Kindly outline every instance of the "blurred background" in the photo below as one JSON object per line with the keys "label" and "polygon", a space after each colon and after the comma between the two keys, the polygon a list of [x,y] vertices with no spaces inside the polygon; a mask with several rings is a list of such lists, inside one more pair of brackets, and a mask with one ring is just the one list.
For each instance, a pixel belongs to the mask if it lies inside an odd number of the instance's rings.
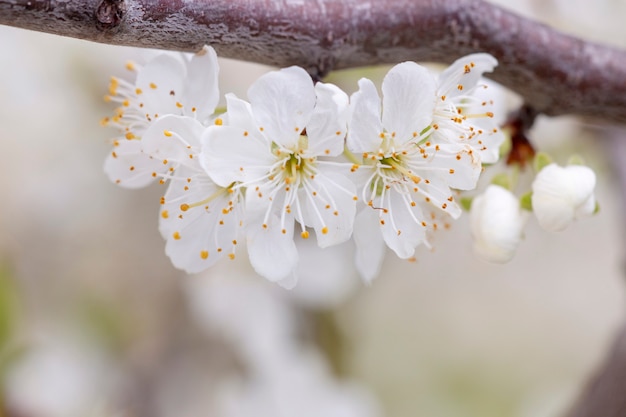
{"label": "blurred background", "polygon": [[[388,253],[381,276],[369,286],[362,285],[353,268],[353,248],[348,244],[330,252],[308,247],[300,284],[289,292],[256,276],[242,255],[236,262],[224,262],[203,274],[188,276],[170,266],[157,227],[158,202],[163,191],[157,184],[142,190],[124,190],[109,182],[101,169],[115,131],[100,127],[99,120],[114,110],[103,101],[110,75],[123,76],[126,60],[143,61],[151,52],[91,43],[0,26],[0,195],[0,417],[253,417],[312,416],[339,417],[548,417],[562,414],[603,357],[624,317],[624,204],[611,155],[615,148],[603,127],[573,118],[540,118],[531,135],[536,145],[564,164],[571,153],[580,153],[598,174],[597,196],[602,212],[557,234],[543,232],[533,219],[527,225],[525,239],[513,261],[506,265],[489,265],[473,257],[467,215],[434,238],[434,250],[419,248],[415,262],[401,261]],[[581,37],[626,48],[626,1],[528,1],[505,2],[507,7]],[[221,94],[231,91],[244,98],[248,86],[268,68],[236,61],[221,60]],[[362,75],[380,81],[387,68],[333,73],[332,80],[351,93]]]}

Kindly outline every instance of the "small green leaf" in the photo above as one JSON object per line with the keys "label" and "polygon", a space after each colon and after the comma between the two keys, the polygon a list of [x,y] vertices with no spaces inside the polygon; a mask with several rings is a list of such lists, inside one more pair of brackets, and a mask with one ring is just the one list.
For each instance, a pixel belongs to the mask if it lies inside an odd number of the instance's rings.
{"label": "small green leaf", "polygon": [[470,211],[473,200],[473,198],[471,197],[462,197],[460,200],[460,204],[462,208],[466,211]]}
{"label": "small green leaf", "polygon": [[578,154],[571,155],[568,161],[568,165],[585,165],[585,162],[582,156]]}
{"label": "small green leaf", "polygon": [[535,156],[533,163],[533,167],[535,171],[537,173],[546,166],[551,164],[553,162],[551,157],[547,154],[543,152],[538,152]]}
{"label": "small green leaf", "polygon": [[520,197],[520,207],[525,210],[529,211],[533,211],[532,204],[532,191],[529,191],[529,192],[525,194]]}
{"label": "small green leaf", "polygon": [[512,180],[509,174],[507,173],[500,173],[496,175],[495,175],[491,181],[492,184],[497,185],[510,191],[512,190]]}

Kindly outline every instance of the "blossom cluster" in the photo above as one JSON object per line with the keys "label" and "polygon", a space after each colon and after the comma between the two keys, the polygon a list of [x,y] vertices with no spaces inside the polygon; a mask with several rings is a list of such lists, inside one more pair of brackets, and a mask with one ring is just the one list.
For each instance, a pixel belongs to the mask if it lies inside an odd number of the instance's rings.
{"label": "blossom cluster", "polygon": [[251,264],[260,275],[288,287],[295,283],[298,260],[297,236],[315,239],[322,249],[355,239],[357,269],[367,282],[379,273],[385,246],[404,259],[411,259],[418,245],[427,245],[430,233],[461,214],[456,192],[475,188],[484,164],[497,162],[504,136],[493,121],[493,102],[485,98],[481,75],[494,69],[498,62],[489,54],[475,54],[459,59],[437,77],[428,69],[410,61],[392,67],[381,84],[382,97],[373,82],[363,77],[350,97],[336,85],[314,81],[301,67],[291,67],[264,74],[249,87],[247,101],[232,94],[225,94],[226,112],[216,111],[219,100],[217,56],[208,46],[194,56],[161,54],[143,66],[127,65],[136,74],[134,82],[112,78],[107,99],[120,107],[102,123],[117,128],[119,133],[104,168],[111,180],[124,187],[138,188],[156,181],[168,186],[161,200],[159,229],[166,242],[166,253],[176,267],[191,273],[202,271],[224,257],[233,258],[244,242]]}

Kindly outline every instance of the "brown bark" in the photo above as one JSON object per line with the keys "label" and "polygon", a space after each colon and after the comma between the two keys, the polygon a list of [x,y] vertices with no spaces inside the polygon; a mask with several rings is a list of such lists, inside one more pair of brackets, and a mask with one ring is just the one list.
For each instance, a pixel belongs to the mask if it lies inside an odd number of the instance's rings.
{"label": "brown bark", "polygon": [[615,342],[609,355],[593,377],[588,383],[581,395],[574,406],[567,415],[567,417],[622,417],[626,416],[626,327],[623,327]]}
{"label": "brown bark", "polygon": [[550,115],[576,114],[617,122],[626,122],[626,52],[574,38],[480,0],[83,0],[0,0],[0,24],[8,25],[111,44],[194,51],[206,44],[212,45],[221,56],[279,66],[301,65],[315,76],[324,75],[331,70],[411,60],[448,63],[465,54],[481,51],[493,54],[501,63],[492,78],[522,95],[528,105],[540,112]]}

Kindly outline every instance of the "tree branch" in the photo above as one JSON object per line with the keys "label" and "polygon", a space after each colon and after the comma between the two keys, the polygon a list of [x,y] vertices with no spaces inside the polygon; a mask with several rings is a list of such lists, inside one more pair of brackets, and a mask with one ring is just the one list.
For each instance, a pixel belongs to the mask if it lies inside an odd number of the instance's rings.
{"label": "tree branch", "polygon": [[105,43],[190,51],[199,50],[203,44],[211,44],[221,56],[279,66],[300,65],[317,77],[338,69],[410,60],[448,63],[465,54],[480,51],[489,52],[498,58],[500,65],[492,78],[522,95],[528,105],[547,115],[579,114],[616,122],[626,122],[626,52],[577,39],[479,0],[83,0],[0,0],[0,24],[8,25]]}
{"label": "tree branch", "polygon": [[611,352],[597,371],[595,376],[590,380],[576,403],[567,415],[567,417],[623,417],[626,412],[626,397],[625,393],[626,381],[626,326],[621,331],[616,340]]}

